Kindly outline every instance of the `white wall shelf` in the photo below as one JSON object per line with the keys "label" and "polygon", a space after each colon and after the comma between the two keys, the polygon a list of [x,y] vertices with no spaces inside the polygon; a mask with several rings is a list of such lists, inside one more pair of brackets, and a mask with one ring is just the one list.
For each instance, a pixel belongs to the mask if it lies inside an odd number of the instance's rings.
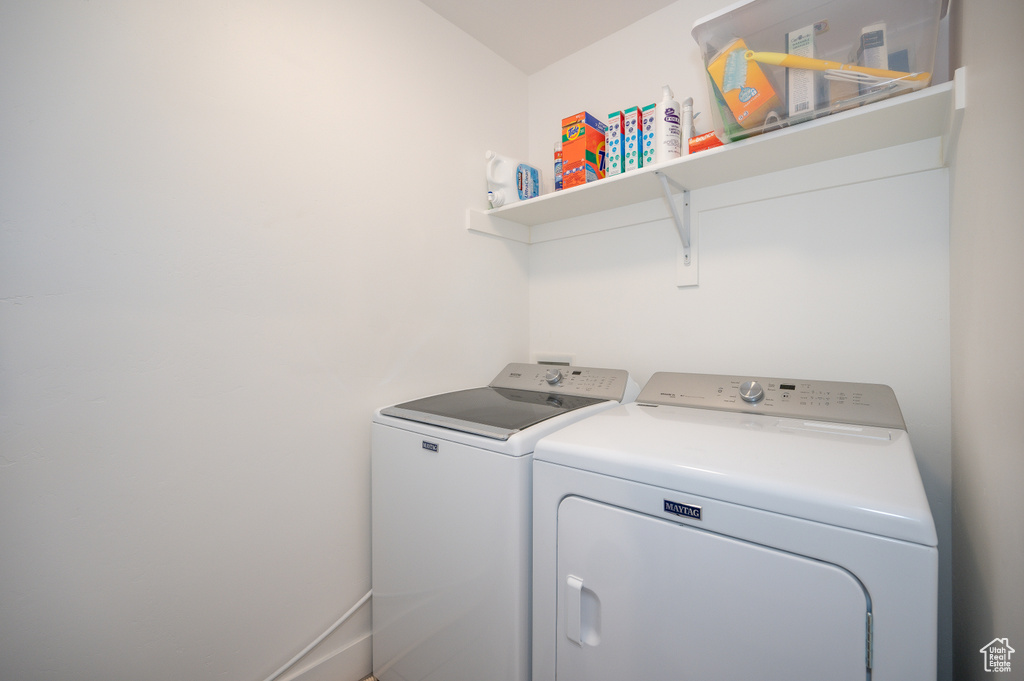
{"label": "white wall shelf", "polygon": [[[659,175],[664,175],[674,186],[687,190],[701,189],[771,173],[937,138],[934,153],[918,154],[915,167],[878,163],[872,177],[857,177],[861,181],[947,166],[955,147],[964,105],[964,68],[956,71],[954,80],[918,91],[772,132],[639,170],[487,211],[469,209],[466,224],[470,231],[500,236],[529,244],[567,236],[564,230],[554,230],[557,234],[544,234],[547,224],[608,211],[616,213],[620,225],[671,217]],[[593,228],[575,228],[571,236],[609,228],[607,220],[595,220]]]}

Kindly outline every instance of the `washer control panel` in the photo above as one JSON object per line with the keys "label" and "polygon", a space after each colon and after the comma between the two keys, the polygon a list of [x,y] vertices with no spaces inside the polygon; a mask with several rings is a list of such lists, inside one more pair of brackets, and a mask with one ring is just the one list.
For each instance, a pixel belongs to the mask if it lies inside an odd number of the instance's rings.
{"label": "washer control panel", "polygon": [[743,376],[659,372],[653,375],[636,399],[640,403],[723,410],[849,424],[905,429],[905,424],[893,390],[886,385],[843,382],[831,382]]}
{"label": "washer control panel", "polygon": [[490,383],[489,387],[525,390],[565,395],[574,395],[621,401],[624,397],[629,377],[628,372],[624,370],[556,365],[513,363],[505,367],[501,373]]}

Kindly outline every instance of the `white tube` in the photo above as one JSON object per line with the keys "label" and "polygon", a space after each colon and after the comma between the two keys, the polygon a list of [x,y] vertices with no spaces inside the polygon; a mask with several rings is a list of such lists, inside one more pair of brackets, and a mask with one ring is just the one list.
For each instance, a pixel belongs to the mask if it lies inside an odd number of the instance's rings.
{"label": "white tube", "polygon": [[332,633],[343,623],[360,607],[372,596],[372,588],[347,612],[316,639],[279,669],[266,679],[266,681],[274,681]]}
{"label": "white tube", "polygon": [[687,98],[683,101],[682,110],[682,139],[681,143],[682,151],[682,155],[689,155],[689,139],[694,135],[693,122],[694,117],[693,112],[693,102],[692,98]]}

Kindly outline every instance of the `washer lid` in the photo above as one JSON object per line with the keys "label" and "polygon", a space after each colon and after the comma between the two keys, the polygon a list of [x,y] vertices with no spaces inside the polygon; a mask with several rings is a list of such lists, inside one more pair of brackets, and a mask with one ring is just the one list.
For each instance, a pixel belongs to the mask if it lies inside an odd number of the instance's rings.
{"label": "washer lid", "polygon": [[505,441],[515,433],[561,414],[606,401],[599,398],[492,387],[482,387],[441,394],[415,400],[382,409],[381,414],[452,429]]}
{"label": "washer lid", "polygon": [[664,405],[636,403],[614,407],[539,440],[533,458],[618,479],[640,483],[929,546],[938,544],[933,521],[907,433],[903,430]]}

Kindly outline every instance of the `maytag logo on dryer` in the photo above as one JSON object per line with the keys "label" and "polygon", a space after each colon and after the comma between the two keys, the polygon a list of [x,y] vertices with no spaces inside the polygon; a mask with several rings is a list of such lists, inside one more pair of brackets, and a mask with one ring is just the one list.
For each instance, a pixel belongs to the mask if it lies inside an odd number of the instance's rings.
{"label": "maytag logo on dryer", "polygon": [[664,500],[664,511],[679,516],[698,520],[702,520],[702,507],[694,505],[675,502],[668,500]]}
{"label": "maytag logo on dryer", "polygon": [[434,452],[438,452],[439,448],[438,444],[431,442],[426,441],[422,441],[422,448]]}

